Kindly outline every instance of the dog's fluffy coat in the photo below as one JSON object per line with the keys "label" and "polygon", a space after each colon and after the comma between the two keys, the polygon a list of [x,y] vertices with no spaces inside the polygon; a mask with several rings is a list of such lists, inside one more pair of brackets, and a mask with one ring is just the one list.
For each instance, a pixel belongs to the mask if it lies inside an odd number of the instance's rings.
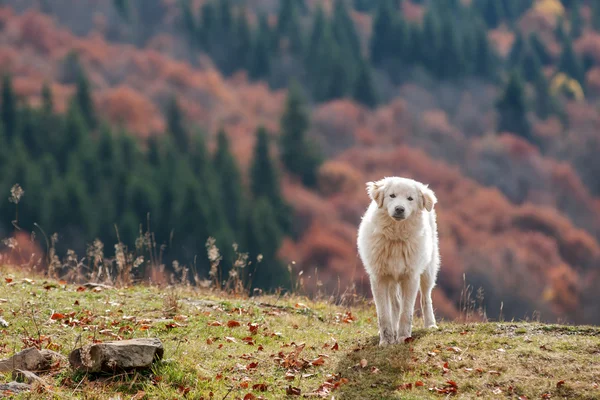
{"label": "dog's fluffy coat", "polygon": [[395,177],[388,177],[376,182],[367,182],[367,191],[372,200],[360,224],[358,235],[358,250],[363,263],[370,278],[372,291],[377,310],[380,338],[380,345],[400,343],[411,336],[413,315],[417,292],[421,291],[421,306],[426,328],[437,328],[431,298],[431,293],[435,283],[440,264],[436,215],[433,208],[437,201],[435,194],[426,185],[410,179]]}

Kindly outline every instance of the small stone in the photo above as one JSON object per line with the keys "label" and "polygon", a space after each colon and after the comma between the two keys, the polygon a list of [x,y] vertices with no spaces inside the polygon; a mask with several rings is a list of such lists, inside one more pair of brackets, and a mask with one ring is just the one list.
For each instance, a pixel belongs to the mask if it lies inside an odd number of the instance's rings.
{"label": "small stone", "polygon": [[2,395],[16,394],[28,391],[31,389],[31,385],[23,383],[15,382],[11,382],[4,384],[0,384],[0,391],[4,394]]}
{"label": "small stone", "polygon": [[9,326],[9,323],[1,317],[0,318],[0,326],[5,327],[5,328]]}
{"label": "small stone", "polygon": [[150,368],[153,362],[163,359],[164,349],[161,341],[157,338],[144,338],[100,343],[89,345],[73,350],[69,356],[69,361],[73,368],[93,373],[100,372],[107,372],[112,373],[125,370]]}
{"label": "small stone", "polygon": [[28,384],[32,384],[35,382],[41,382],[41,378],[34,373],[30,371],[28,371],[16,369],[12,373],[12,379],[17,382],[27,383]]}
{"label": "small stone", "polygon": [[10,358],[2,360],[0,360],[0,372],[7,372],[16,369],[38,372],[39,371],[45,371],[50,369],[52,364],[53,359],[52,354],[48,351],[43,353],[35,348],[29,348],[17,353]]}

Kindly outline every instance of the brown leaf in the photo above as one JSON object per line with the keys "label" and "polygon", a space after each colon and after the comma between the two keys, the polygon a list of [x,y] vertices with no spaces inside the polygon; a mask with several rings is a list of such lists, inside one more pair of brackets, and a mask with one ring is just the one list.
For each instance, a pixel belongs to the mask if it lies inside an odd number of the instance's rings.
{"label": "brown leaf", "polygon": [[404,343],[410,343],[414,341],[414,339],[411,335],[411,337],[407,337],[404,341]]}
{"label": "brown leaf", "polygon": [[293,395],[297,396],[301,395],[301,389],[296,387],[292,387],[291,385],[286,388],[286,394],[289,395]]}
{"label": "brown leaf", "polygon": [[74,303],[74,305],[80,305],[79,301],[77,299]]}
{"label": "brown leaf", "polygon": [[397,389],[400,390],[412,390],[412,383],[407,383],[399,385]]}
{"label": "brown leaf", "polygon": [[241,326],[241,323],[237,321],[233,320],[231,320],[227,322],[227,326],[230,328],[238,327]]}
{"label": "brown leaf", "polygon": [[259,325],[254,323],[248,323],[249,331],[253,334],[257,333],[258,331]]}
{"label": "brown leaf", "polygon": [[456,353],[461,353],[462,351],[463,350],[458,347],[448,347],[447,350],[452,351]]}
{"label": "brown leaf", "polygon": [[14,280],[12,278],[5,278],[6,283],[10,283]]}
{"label": "brown leaf", "polygon": [[53,320],[60,320],[65,318],[65,315],[61,313],[53,313],[50,318]]}
{"label": "brown leaf", "polygon": [[295,378],[295,374],[291,371],[286,371],[285,378],[287,380],[294,380]]}
{"label": "brown leaf", "polygon": [[501,375],[501,373],[497,371],[493,370],[487,372],[490,374],[493,375],[499,375],[497,376]]}
{"label": "brown leaf", "polygon": [[424,385],[425,384],[421,381],[416,381],[415,383],[415,387],[423,387]]}
{"label": "brown leaf", "polygon": [[380,373],[380,371],[377,367],[373,366],[372,368],[371,366],[371,373],[376,374]]}
{"label": "brown leaf", "polygon": [[325,359],[321,356],[311,361],[310,364],[314,366],[319,366],[324,364],[325,363]]}
{"label": "brown leaf", "polygon": [[261,392],[267,391],[268,388],[268,384],[264,383],[260,383],[252,386],[252,389],[258,391],[263,391]]}
{"label": "brown leaf", "polygon": [[451,380],[449,380],[448,379],[447,384],[455,388],[459,388],[458,387],[455,381]]}
{"label": "brown leaf", "polygon": [[86,288],[82,286],[79,286],[76,291],[78,292],[82,292],[86,290]]}
{"label": "brown leaf", "polygon": [[217,321],[211,321],[213,322],[208,322],[208,326],[222,326],[223,324],[221,322]]}
{"label": "brown leaf", "polygon": [[558,388],[564,385],[565,383],[565,381],[563,380],[561,380],[557,382],[556,387]]}
{"label": "brown leaf", "polygon": [[518,399],[519,400],[528,400],[528,398],[526,396],[522,395],[523,396],[519,396]]}
{"label": "brown leaf", "polygon": [[360,365],[362,368],[366,368],[368,364],[367,360],[365,359],[361,359],[360,364]]}
{"label": "brown leaf", "polygon": [[228,343],[229,342],[237,343],[236,339],[232,337],[225,337],[225,339]]}
{"label": "brown leaf", "polygon": [[244,396],[243,400],[255,400],[257,399],[256,396],[255,397],[252,393],[248,393]]}
{"label": "brown leaf", "polygon": [[257,368],[258,364],[258,362],[253,362],[249,364],[246,366],[246,370],[247,368],[248,370]]}
{"label": "brown leaf", "polygon": [[207,346],[208,345],[210,345],[214,343],[214,342],[210,337],[206,339]]}
{"label": "brown leaf", "polygon": [[337,342],[332,346],[332,350],[336,351],[339,350],[339,346]]}

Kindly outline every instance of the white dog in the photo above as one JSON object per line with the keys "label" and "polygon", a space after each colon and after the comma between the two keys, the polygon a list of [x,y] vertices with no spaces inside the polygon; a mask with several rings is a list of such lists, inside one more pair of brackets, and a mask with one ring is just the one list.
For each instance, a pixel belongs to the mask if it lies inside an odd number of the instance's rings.
{"label": "white dog", "polygon": [[436,215],[433,209],[437,201],[434,193],[425,185],[411,179],[396,177],[388,177],[376,182],[367,182],[367,190],[372,201],[361,222],[358,234],[358,250],[363,263],[370,277],[371,287],[377,310],[380,339],[380,345],[402,343],[411,336],[413,315],[417,292],[420,288],[422,310],[425,328],[437,328],[432,306],[431,293],[435,283],[440,264]]}

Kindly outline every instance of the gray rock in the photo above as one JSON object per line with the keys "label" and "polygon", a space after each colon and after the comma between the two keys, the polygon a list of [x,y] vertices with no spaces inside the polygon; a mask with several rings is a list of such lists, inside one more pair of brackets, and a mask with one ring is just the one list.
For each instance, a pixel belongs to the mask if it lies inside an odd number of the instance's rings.
{"label": "gray rock", "polygon": [[41,378],[34,373],[30,371],[28,371],[16,369],[12,373],[12,379],[17,382],[27,383],[28,384],[32,384],[35,382],[41,382]]}
{"label": "gray rock", "polygon": [[0,360],[0,372],[7,372],[16,369],[38,372],[39,371],[45,371],[50,369],[53,361],[53,352],[46,350],[42,352],[35,348],[29,348],[17,353],[10,358],[2,360]]}
{"label": "gray rock", "polygon": [[0,384],[0,392],[4,395],[16,394],[31,390],[31,385],[23,383],[14,382],[10,382],[5,384]]}
{"label": "gray rock", "polygon": [[161,341],[157,338],[145,338],[141,339],[136,339],[108,342],[89,345],[73,350],[69,356],[69,361],[73,368],[93,373],[98,372],[107,372],[112,373],[124,370],[149,368],[154,361],[161,360],[164,354],[164,349]]}

